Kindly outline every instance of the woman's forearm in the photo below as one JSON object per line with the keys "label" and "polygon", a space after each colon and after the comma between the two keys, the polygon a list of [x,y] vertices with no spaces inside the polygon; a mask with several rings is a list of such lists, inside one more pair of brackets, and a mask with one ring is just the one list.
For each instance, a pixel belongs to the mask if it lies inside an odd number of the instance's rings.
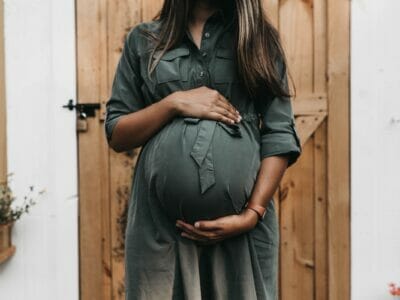
{"label": "woman's forearm", "polygon": [[261,161],[261,165],[255,182],[249,202],[250,202],[266,207],[268,202],[271,198],[275,192],[284,174],[287,167],[288,162],[288,158],[285,156],[271,156],[265,158]]}
{"label": "woman's forearm", "polygon": [[148,106],[138,111],[122,116],[115,126],[113,130],[111,141],[109,143],[110,147],[117,152],[127,151],[133,148],[141,146],[163,126],[178,113],[174,101],[175,93],[172,93],[159,101]]}

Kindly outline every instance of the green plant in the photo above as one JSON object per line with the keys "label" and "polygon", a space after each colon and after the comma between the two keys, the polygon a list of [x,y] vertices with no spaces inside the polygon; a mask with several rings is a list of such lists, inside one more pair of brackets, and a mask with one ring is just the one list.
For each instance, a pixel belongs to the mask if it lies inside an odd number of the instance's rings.
{"label": "green plant", "polygon": [[[8,178],[14,173],[8,173],[6,181],[0,182],[0,224],[4,224],[18,220],[22,215],[24,213],[28,213],[31,206],[36,204],[35,198],[35,194],[36,190],[35,190],[34,186],[29,186],[29,194],[24,196],[24,201],[22,205],[13,207],[12,205],[16,198],[13,194],[9,186],[9,182]],[[45,191],[44,189],[37,192],[37,196],[42,195]]]}

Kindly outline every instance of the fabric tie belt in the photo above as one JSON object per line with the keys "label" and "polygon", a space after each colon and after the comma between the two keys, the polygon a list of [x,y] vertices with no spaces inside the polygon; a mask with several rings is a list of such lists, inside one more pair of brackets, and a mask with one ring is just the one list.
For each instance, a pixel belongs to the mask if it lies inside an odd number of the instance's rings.
{"label": "fabric tie belt", "polygon": [[[196,124],[200,122],[196,139],[190,153],[191,156],[197,164],[200,182],[201,194],[204,194],[209,188],[215,184],[214,162],[213,158],[212,141],[216,126],[219,125],[233,138],[241,138],[242,134],[240,126],[235,123],[229,125],[223,122],[219,121],[189,117],[184,117],[184,122],[189,123]],[[258,120],[258,116],[253,113],[239,113],[242,117],[241,122],[246,121],[254,121]]]}

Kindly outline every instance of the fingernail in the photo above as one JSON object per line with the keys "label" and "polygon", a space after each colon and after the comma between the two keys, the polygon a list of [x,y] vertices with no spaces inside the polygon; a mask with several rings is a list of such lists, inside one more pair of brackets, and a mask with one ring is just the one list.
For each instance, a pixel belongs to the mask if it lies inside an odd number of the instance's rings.
{"label": "fingernail", "polygon": [[197,228],[201,227],[199,226],[201,225],[197,222],[193,225]]}

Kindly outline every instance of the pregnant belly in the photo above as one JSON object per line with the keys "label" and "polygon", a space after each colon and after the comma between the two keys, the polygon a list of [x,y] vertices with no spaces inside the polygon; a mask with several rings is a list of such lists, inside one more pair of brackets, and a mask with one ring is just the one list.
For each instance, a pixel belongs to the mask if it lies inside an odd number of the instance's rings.
{"label": "pregnant belly", "polygon": [[239,213],[248,199],[255,182],[260,163],[260,155],[258,130],[254,123],[242,121],[241,123],[232,126],[211,120],[178,117],[168,123],[149,141],[145,166],[146,176],[152,190],[156,192],[157,198],[165,212],[172,220],[181,219],[193,224],[196,220],[213,219],[227,215]]}

